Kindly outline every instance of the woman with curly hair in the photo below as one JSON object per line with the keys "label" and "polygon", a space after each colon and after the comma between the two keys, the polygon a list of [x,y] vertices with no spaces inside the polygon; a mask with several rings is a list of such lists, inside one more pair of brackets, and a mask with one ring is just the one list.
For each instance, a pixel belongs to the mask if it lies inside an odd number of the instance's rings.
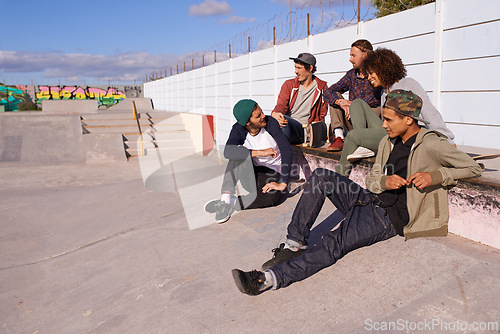
{"label": "woman with curly hair", "polygon": [[[374,87],[382,87],[381,106],[382,110],[388,93],[393,90],[400,89],[413,92],[421,98],[423,102],[421,117],[427,122],[424,126],[431,130],[437,131],[448,137],[448,141],[453,144],[454,135],[447,127],[440,113],[434,106],[422,86],[415,80],[406,76],[406,69],[401,59],[394,51],[384,48],[379,48],[367,55],[362,64],[360,70],[363,75],[368,77],[368,79]],[[349,131],[345,139],[344,146],[340,160],[335,170],[340,174],[348,175],[352,167],[351,162],[367,157],[374,156],[380,141],[387,133],[382,127],[383,122],[381,115],[377,115],[363,100],[357,99],[351,103],[351,119],[353,130]]]}

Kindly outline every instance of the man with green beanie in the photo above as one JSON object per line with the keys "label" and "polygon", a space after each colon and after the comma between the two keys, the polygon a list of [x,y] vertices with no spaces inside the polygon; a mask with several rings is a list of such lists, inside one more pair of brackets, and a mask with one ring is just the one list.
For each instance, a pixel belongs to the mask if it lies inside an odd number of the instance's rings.
{"label": "man with green beanie", "polygon": [[[242,99],[233,107],[233,114],[237,121],[232,128],[224,150],[224,157],[229,160],[223,180],[222,189],[222,195],[220,200],[213,200],[205,204],[204,211],[216,214],[215,219],[217,223],[222,223],[228,220],[235,208],[240,210],[273,206],[279,202],[282,193],[287,188],[292,161],[293,153],[288,141],[280,128],[279,124],[274,118],[264,115],[261,108],[253,99]],[[235,188],[238,180],[249,195],[235,197]]]}

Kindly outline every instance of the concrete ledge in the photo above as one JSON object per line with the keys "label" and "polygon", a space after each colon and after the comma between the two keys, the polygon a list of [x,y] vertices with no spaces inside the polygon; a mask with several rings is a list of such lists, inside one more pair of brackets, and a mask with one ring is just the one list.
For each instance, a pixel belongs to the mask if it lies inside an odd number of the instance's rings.
{"label": "concrete ledge", "polygon": [[188,113],[181,113],[180,115],[184,124],[185,129],[189,132],[195,149],[196,153],[202,153],[203,155],[207,155],[213,149],[214,145],[214,117],[211,115],[207,115]]}
{"label": "concrete ledge", "polygon": [[83,135],[83,144],[85,160],[87,162],[107,161],[111,160],[118,161],[127,161],[122,135],[114,133],[106,134],[93,134],[92,133]]}
{"label": "concrete ledge", "polygon": [[51,115],[31,113],[24,114],[15,112],[8,115],[0,114],[0,162],[13,163],[26,163],[42,165],[55,165],[63,163],[84,163],[81,122],[79,115]]}
{"label": "concrete ledge", "polygon": [[[478,242],[500,249],[500,184],[490,181],[492,180],[483,181],[482,178],[468,179],[459,181],[458,185],[450,189],[448,197],[450,217],[448,225],[449,232],[469,239]],[[311,172],[318,168],[325,168],[334,170],[340,157],[340,153],[332,153],[319,149],[315,149],[297,146],[292,146],[294,153],[294,168],[292,172],[294,176],[308,178]],[[365,187],[365,179],[374,162],[374,158],[362,160],[359,164],[354,167],[350,175],[350,179]]]}
{"label": "concrete ledge", "polygon": [[135,102],[136,107],[137,111],[145,112],[153,110],[153,106],[151,98],[127,98],[122,100],[115,105],[105,110],[99,111],[102,113],[120,111],[130,111],[132,114],[133,102]]}
{"label": "concrete ledge", "polygon": [[97,113],[98,107],[97,100],[42,100],[42,111],[48,114],[80,114]]}

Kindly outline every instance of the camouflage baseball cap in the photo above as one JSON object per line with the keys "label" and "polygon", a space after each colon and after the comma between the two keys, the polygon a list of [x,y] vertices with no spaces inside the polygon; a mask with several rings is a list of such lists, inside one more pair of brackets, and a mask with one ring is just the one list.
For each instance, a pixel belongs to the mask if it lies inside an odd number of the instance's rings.
{"label": "camouflage baseball cap", "polygon": [[383,107],[393,110],[405,116],[408,116],[414,119],[423,123],[428,124],[429,122],[420,117],[419,118],[422,107],[422,99],[411,91],[407,91],[398,89],[392,91],[387,95],[385,103]]}

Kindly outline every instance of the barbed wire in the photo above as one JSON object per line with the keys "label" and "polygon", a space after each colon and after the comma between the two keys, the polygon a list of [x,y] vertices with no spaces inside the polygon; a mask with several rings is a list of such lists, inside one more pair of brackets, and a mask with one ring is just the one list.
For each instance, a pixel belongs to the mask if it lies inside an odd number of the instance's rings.
{"label": "barbed wire", "polygon": [[290,12],[277,14],[266,22],[253,26],[246,30],[237,34],[226,40],[215,44],[205,50],[185,55],[175,63],[166,64],[165,68],[156,71],[145,76],[146,82],[185,72],[253,52],[269,48],[273,46],[302,39],[308,36],[321,33],[371,19],[375,18],[375,11],[369,0],[313,0],[312,2],[308,2]]}

